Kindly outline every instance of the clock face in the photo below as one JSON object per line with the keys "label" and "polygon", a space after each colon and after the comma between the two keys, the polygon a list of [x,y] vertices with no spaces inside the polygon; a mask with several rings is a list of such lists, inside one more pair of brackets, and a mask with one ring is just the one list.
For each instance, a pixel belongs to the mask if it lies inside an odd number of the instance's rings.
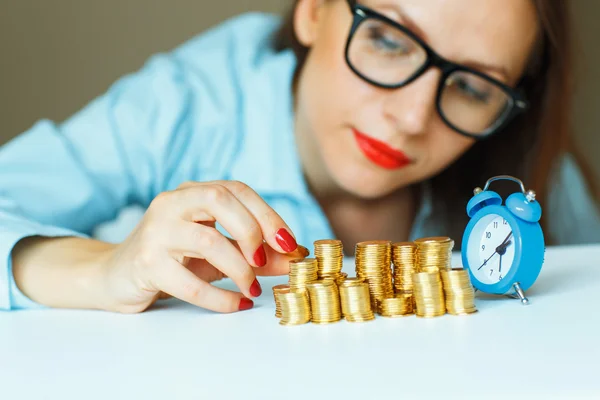
{"label": "clock face", "polygon": [[515,253],[515,239],[509,222],[499,215],[495,214],[490,214],[480,219],[474,227],[469,237],[468,250],[468,259],[470,268],[475,278],[485,284],[495,284],[501,281],[509,272],[513,264]]}

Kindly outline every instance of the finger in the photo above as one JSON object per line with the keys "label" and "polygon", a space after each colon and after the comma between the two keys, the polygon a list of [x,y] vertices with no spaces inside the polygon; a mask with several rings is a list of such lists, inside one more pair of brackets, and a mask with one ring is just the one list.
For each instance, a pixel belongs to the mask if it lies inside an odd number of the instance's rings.
{"label": "finger", "polygon": [[274,249],[284,253],[290,253],[297,249],[297,243],[292,231],[277,212],[270,207],[256,192],[244,183],[235,181],[216,181],[216,183],[225,187],[248,209],[260,226],[265,241]]}
{"label": "finger", "polygon": [[248,263],[259,268],[266,264],[266,255],[263,243],[263,234],[259,223],[244,205],[226,187],[216,184],[211,185],[198,185],[186,187],[178,192],[177,201],[181,202],[183,213],[181,217],[189,221],[196,221],[198,212],[207,213],[215,218],[223,227],[240,245],[241,250]]}
{"label": "finger", "polygon": [[[298,245],[297,249],[290,253],[282,254],[269,247],[266,249],[268,262],[264,267],[255,269],[254,271],[257,276],[280,276],[289,274],[289,262],[294,259],[300,259],[308,257],[310,255],[310,251],[305,246]],[[237,248],[238,246],[234,240],[229,239],[232,245]],[[201,261],[197,261],[190,261],[195,264]]]}
{"label": "finger", "polygon": [[267,252],[267,256],[269,261],[265,267],[255,270],[256,276],[280,276],[289,274],[289,264],[291,260],[306,258],[310,252],[304,247],[299,245],[295,251],[291,253],[282,254],[270,248]]}
{"label": "finger", "polygon": [[215,287],[197,277],[191,272],[177,262],[173,260],[165,265],[164,264],[156,270],[153,281],[157,289],[196,306],[217,312],[224,313],[230,313],[238,311],[246,310],[253,307],[253,302],[239,293]]}
{"label": "finger", "polygon": [[[280,276],[289,274],[289,262],[294,259],[300,259],[308,257],[310,253],[305,247],[299,245],[296,251],[288,254],[282,254],[277,252],[269,247],[267,249],[267,256],[269,261],[265,267],[255,269],[256,276]],[[186,267],[201,279],[207,282],[211,282],[218,281],[228,277],[222,272],[217,269],[204,259],[190,258]],[[233,240],[232,245],[236,245]]]}
{"label": "finger", "polygon": [[224,279],[226,276],[224,273],[213,266],[205,260],[192,258],[188,263],[187,268],[199,278],[204,281],[210,283]]}
{"label": "finger", "polygon": [[158,298],[159,300],[163,300],[170,299],[172,296],[168,294],[161,291],[160,293],[159,291]]}
{"label": "finger", "polygon": [[255,269],[250,266],[241,253],[230,241],[214,228],[190,222],[182,222],[176,225],[176,233],[168,236],[168,248],[172,249],[174,260],[180,256],[204,259],[233,280],[246,297],[260,297],[262,290],[255,274]]}
{"label": "finger", "polygon": [[[206,212],[199,210],[195,210],[193,218],[193,222],[209,222],[213,223],[217,221],[213,216]],[[180,190],[192,187],[198,186],[200,182],[189,181],[181,184],[177,187],[177,190]]]}
{"label": "finger", "polygon": [[[309,257],[310,253],[305,247],[299,245],[295,252],[287,254],[281,254],[277,252],[269,247],[267,249],[268,257],[270,261],[265,267],[256,269],[255,272],[257,276],[281,276],[289,274],[289,262],[294,259]],[[228,277],[223,272],[217,269],[204,259],[190,258],[186,257],[186,261],[185,266],[200,279],[209,283],[221,280]],[[159,298],[162,299],[170,297],[169,295],[165,295],[161,292]],[[233,245],[237,246],[235,242],[230,239]]]}

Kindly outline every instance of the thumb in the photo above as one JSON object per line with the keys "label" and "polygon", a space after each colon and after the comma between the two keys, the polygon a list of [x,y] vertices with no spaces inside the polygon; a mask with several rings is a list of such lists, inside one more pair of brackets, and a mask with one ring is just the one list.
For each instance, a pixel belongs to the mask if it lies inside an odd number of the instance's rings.
{"label": "thumb", "polygon": [[298,245],[297,249],[291,253],[282,254],[274,250],[269,246],[265,246],[267,257],[267,264],[263,267],[254,269],[257,276],[276,276],[287,275],[289,272],[289,263],[291,260],[305,258],[310,255],[310,251],[305,246]]}
{"label": "thumb", "polygon": [[[283,254],[275,250],[266,243],[264,245],[266,255],[267,263],[264,267],[254,268],[254,271],[257,276],[276,276],[287,275],[289,272],[289,262],[292,260],[305,258],[310,255],[310,251],[306,247],[299,245],[296,250],[290,253]],[[240,247],[236,241],[232,239],[229,239],[232,244],[240,251]]]}

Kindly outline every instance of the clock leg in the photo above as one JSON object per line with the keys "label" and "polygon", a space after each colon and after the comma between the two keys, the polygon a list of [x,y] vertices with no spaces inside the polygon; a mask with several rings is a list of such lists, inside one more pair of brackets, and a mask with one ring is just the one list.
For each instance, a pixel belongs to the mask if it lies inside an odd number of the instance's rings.
{"label": "clock leg", "polygon": [[521,302],[522,305],[526,305],[530,304],[528,299],[525,295],[518,282],[513,284],[513,287],[515,291],[515,295],[511,296],[514,298],[518,298]]}

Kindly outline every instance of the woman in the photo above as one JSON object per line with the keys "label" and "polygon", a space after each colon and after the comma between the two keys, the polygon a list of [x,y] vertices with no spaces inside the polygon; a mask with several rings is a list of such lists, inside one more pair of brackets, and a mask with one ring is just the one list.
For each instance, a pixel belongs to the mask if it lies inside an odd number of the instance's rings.
{"label": "woman", "polygon": [[[0,154],[0,226],[0,259],[2,307],[8,309],[39,307],[93,308],[127,313],[142,312],[164,293],[219,313],[249,309],[261,291],[256,275],[286,274],[289,259],[307,254],[296,243],[311,244],[313,240],[338,236],[349,255],[357,241],[376,239],[399,241],[432,235],[449,235],[459,242],[466,220],[464,208],[474,188],[495,174],[518,175],[540,194],[549,233],[557,243],[590,240],[589,232],[600,232],[596,206],[583,183],[567,193],[560,179],[549,180],[549,170],[559,164],[558,177],[579,176],[570,161],[559,163],[569,144],[570,71],[568,14],[563,2],[550,0],[360,1],[298,0],[285,23],[271,16],[251,15],[233,19],[168,54],[155,56],[142,70],[124,79],[61,126],[43,120],[3,148]],[[137,204],[147,211],[126,239],[114,244],[89,238],[100,224],[115,218],[122,209]],[[242,293],[223,290],[209,284],[226,276],[234,281]],[[574,214],[569,207],[552,205],[574,202],[587,208],[586,214]]]}

